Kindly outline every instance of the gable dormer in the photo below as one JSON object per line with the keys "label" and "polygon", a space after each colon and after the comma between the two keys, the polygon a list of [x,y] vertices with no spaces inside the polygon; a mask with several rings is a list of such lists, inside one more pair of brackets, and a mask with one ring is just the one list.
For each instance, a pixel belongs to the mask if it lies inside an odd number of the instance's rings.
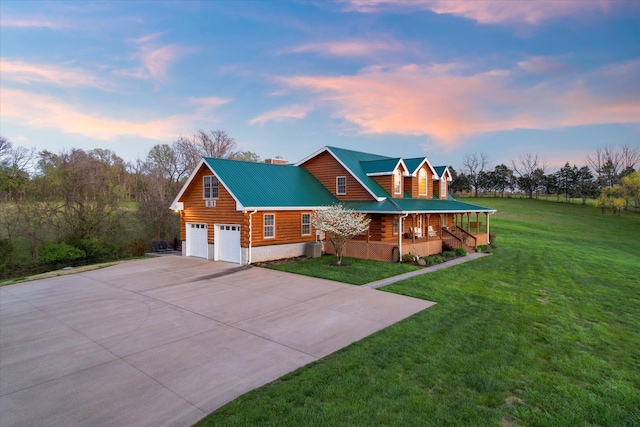
{"label": "gable dormer", "polygon": [[433,191],[434,197],[441,199],[448,199],[448,190],[449,184],[452,180],[452,176],[447,166],[439,166],[435,167],[436,173],[433,178]]}
{"label": "gable dormer", "polygon": [[427,158],[411,158],[409,159],[403,159],[408,169],[409,175],[405,179],[405,191],[412,198],[433,198],[433,177],[437,174],[435,170],[428,160]]}
{"label": "gable dormer", "polygon": [[408,176],[408,169],[404,162],[401,158],[389,158],[387,159],[361,162],[361,165],[367,176],[372,178],[383,189],[393,198],[400,198],[404,197],[405,187],[405,176]]}

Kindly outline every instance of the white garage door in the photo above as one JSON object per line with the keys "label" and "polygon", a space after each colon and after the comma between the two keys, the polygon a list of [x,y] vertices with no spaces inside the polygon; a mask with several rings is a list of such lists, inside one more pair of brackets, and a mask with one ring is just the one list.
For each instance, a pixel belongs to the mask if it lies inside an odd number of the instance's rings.
{"label": "white garage door", "polygon": [[186,223],[186,255],[196,257],[207,258],[208,250],[207,224],[203,223]]}
{"label": "white garage door", "polygon": [[215,227],[214,243],[215,251],[215,260],[237,263],[241,263],[240,250],[240,225],[227,225],[217,224]]}

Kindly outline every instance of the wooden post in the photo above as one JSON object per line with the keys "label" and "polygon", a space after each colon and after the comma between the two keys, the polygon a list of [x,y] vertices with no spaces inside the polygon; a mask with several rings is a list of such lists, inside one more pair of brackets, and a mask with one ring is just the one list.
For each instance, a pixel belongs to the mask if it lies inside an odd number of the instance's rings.
{"label": "wooden post", "polygon": [[485,213],[486,217],[486,223],[487,241],[489,245],[491,243],[489,239],[490,234],[489,225],[489,219],[490,213],[487,212]]}

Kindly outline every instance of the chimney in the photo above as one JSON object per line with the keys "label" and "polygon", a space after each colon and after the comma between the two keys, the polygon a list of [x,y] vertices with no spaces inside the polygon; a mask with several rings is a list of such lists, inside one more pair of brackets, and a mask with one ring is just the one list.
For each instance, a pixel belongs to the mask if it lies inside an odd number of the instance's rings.
{"label": "chimney", "polygon": [[265,159],[264,163],[271,164],[284,165],[289,163],[288,161],[284,159],[280,156],[277,156],[274,158]]}

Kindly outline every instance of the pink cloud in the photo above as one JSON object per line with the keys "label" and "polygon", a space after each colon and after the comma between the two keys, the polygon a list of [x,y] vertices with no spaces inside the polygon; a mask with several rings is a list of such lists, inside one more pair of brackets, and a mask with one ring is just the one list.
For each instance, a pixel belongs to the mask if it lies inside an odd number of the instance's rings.
{"label": "pink cloud", "polygon": [[192,105],[198,106],[200,109],[204,109],[209,110],[220,106],[231,101],[225,98],[217,97],[204,97],[202,98],[192,97],[188,98],[188,102]]}
{"label": "pink cloud", "polygon": [[130,41],[139,45],[137,52],[131,56],[140,61],[141,65],[135,68],[115,70],[114,74],[148,80],[154,80],[164,82],[168,80],[168,70],[178,60],[194,51],[195,49],[176,44],[160,46],[153,44],[163,33],[153,33]]}
{"label": "pink cloud", "polygon": [[[640,60],[604,68],[572,78],[570,82],[562,79],[550,80],[543,84],[518,85],[516,70],[493,70],[464,74],[465,68],[462,64],[423,66],[413,64],[400,67],[370,67],[353,76],[295,76],[281,79],[286,86],[315,93],[318,102],[325,102],[333,108],[335,117],[357,125],[362,134],[376,134],[428,135],[444,146],[455,144],[469,135],[522,128],[541,129],[607,123],[637,123],[640,118],[640,98],[623,87],[637,87],[635,81],[640,73]],[[606,75],[617,75],[615,83]]]}
{"label": "pink cloud", "polygon": [[53,21],[49,19],[34,17],[19,18],[11,16],[7,16],[7,14],[3,13],[0,16],[0,27],[27,28],[47,28],[56,30],[73,27],[68,22],[60,21]]}
{"label": "pink cloud", "polygon": [[16,82],[25,84],[40,83],[52,84],[57,86],[70,87],[92,87],[105,90],[111,86],[101,79],[88,73],[84,70],[47,64],[33,63],[0,59],[0,74],[3,80]]}
{"label": "pink cloud", "polygon": [[258,124],[263,124],[269,121],[283,121],[289,119],[300,119],[305,117],[312,108],[311,106],[305,105],[291,105],[275,109],[258,116],[250,120],[249,124],[253,125]]}
{"label": "pink cloud", "polygon": [[315,53],[332,56],[355,57],[369,56],[374,53],[382,51],[389,51],[399,49],[403,46],[396,42],[374,41],[366,41],[352,40],[350,41],[341,41],[314,43],[310,43],[294,47],[283,52],[288,53],[306,53],[310,52]]}
{"label": "pink cloud", "polygon": [[[173,115],[152,120],[118,119],[99,114],[93,114],[78,106],[70,104],[52,97],[14,89],[2,88],[0,95],[0,109],[2,121],[12,120],[28,126],[43,128],[57,129],[65,133],[76,134],[100,140],[109,140],[122,136],[135,136],[157,140],[166,141],[178,136],[187,130],[195,128],[194,121],[198,120],[198,114]],[[211,98],[205,98],[201,102],[212,108]],[[188,102],[197,104],[197,100],[192,99]]]}
{"label": "pink cloud", "polygon": [[368,13],[391,9],[418,10],[429,10],[439,14],[449,14],[470,19],[482,24],[520,23],[533,24],[539,24],[544,21],[562,16],[570,16],[590,12],[607,10],[614,2],[607,0],[597,0],[527,1],[463,0],[345,0],[348,10]]}

